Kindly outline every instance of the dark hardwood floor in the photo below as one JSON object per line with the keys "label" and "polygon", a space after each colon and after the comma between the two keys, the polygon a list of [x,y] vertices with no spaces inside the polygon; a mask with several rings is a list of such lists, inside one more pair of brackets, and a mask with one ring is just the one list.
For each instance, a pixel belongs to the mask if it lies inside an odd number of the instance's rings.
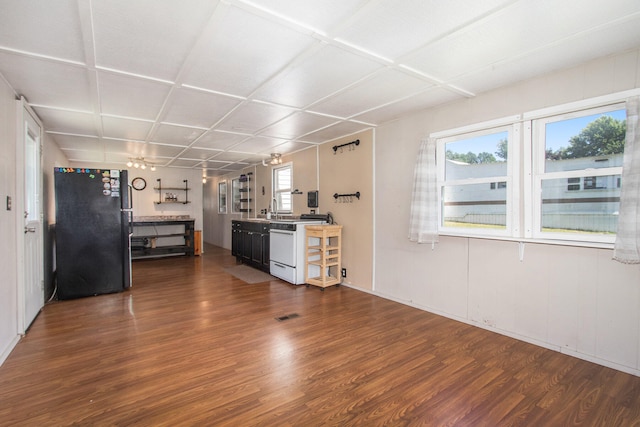
{"label": "dark hardwood floor", "polygon": [[[554,352],[344,287],[332,287],[323,292],[316,288],[296,287],[276,279],[266,283],[248,284],[224,272],[222,268],[236,263],[228,251],[207,244],[203,257],[134,261],[134,288],[124,293],[49,303],[0,369],[0,426],[104,426],[113,425],[174,426],[183,425],[216,426],[416,425],[431,426],[625,426],[640,425],[640,378]],[[280,322],[274,318],[295,313],[299,315]]]}

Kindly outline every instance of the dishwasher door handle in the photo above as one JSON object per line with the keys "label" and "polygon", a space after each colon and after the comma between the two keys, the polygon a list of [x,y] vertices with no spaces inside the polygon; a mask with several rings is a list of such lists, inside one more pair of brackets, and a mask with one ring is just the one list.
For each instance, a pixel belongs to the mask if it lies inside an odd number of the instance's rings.
{"label": "dishwasher door handle", "polygon": [[274,234],[278,234],[290,236],[293,236],[295,232],[291,231],[284,231],[270,229],[270,233]]}

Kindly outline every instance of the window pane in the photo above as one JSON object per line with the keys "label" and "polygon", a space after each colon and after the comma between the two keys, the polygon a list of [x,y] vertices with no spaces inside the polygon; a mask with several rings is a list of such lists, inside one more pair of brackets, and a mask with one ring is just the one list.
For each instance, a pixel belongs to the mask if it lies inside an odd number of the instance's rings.
{"label": "window pane", "polygon": [[443,203],[443,226],[448,227],[461,227],[506,229],[506,208],[507,186],[496,186],[492,189],[488,182],[480,184],[474,184],[447,186],[443,187],[442,199]]}
{"label": "window pane", "polygon": [[275,175],[276,179],[275,186],[276,190],[285,190],[291,188],[291,169],[287,167],[288,168],[281,168],[275,170]]}
{"label": "window pane", "polygon": [[240,212],[240,182],[238,178],[232,180],[232,212],[236,213]]}
{"label": "window pane", "polygon": [[445,180],[451,180],[497,176],[505,176],[507,172],[506,159],[507,161],[507,151],[508,131],[458,140],[445,144],[446,155]]}
{"label": "window pane", "polygon": [[225,182],[221,182],[218,184],[219,208],[219,213],[227,213],[227,200],[226,202],[227,194],[227,185],[226,180]]}
{"label": "window pane", "polygon": [[278,212],[292,212],[292,198],[291,194],[292,186],[292,169],[291,165],[287,165],[273,169],[273,193],[277,205],[273,207],[275,211],[276,206]]}
{"label": "window pane", "polygon": [[542,181],[542,213],[541,224],[543,232],[566,233],[597,233],[604,234],[616,232],[619,207],[620,184],[620,175],[610,175],[593,177],[548,179]]}
{"label": "window pane", "polygon": [[278,203],[278,211],[287,212],[292,210],[292,202],[291,193],[289,192],[280,192],[277,197]]}
{"label": "window pane", "polygon": [[545,128],[545,172],[554,172],[585,169],[590,168],[601,168],[622,166],[622,155],[624,148],[626,129],[626,114],[625,109],[546,123]]}

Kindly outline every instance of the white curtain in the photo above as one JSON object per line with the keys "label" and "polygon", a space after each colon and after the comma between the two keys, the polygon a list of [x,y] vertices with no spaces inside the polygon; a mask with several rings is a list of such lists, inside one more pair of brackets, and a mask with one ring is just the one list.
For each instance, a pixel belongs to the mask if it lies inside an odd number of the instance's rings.
{"label": "white curtain", "polygon": [[437,190],[436,151],[436,140],[432,138],[427,138],[421,142],[421,145],[414,171],[414,182],[412,194],[409,239],[418,243],[434,243],[438,242],[438,213]]}
{"label": "white curtain", "polygon": [[626,100],[627,121],[626,138],[624,152],[619,215],[617,233],[614,249],[613,259],[623,263],[632,264],[640,263],[640,131],[639,126],[640,96]]}

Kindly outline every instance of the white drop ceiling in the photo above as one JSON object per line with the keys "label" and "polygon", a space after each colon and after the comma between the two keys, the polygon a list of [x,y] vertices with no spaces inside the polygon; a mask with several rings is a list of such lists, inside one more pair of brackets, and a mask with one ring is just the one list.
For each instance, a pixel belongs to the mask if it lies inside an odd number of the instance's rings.
{"label": "white drop ceiling", "polygon": [[0,72],[18,94],[24,96],[44,122],[45,130],[72,161],[91,165],[125,163],[131,157],[142,157],[158,166],[201,169],[209,176],[223,174],[269,158],[271,152],[290,153],[374,127],[408,113],[476,95],[487,90],[640,46],[640,0],[305,0],[0,0]]}

